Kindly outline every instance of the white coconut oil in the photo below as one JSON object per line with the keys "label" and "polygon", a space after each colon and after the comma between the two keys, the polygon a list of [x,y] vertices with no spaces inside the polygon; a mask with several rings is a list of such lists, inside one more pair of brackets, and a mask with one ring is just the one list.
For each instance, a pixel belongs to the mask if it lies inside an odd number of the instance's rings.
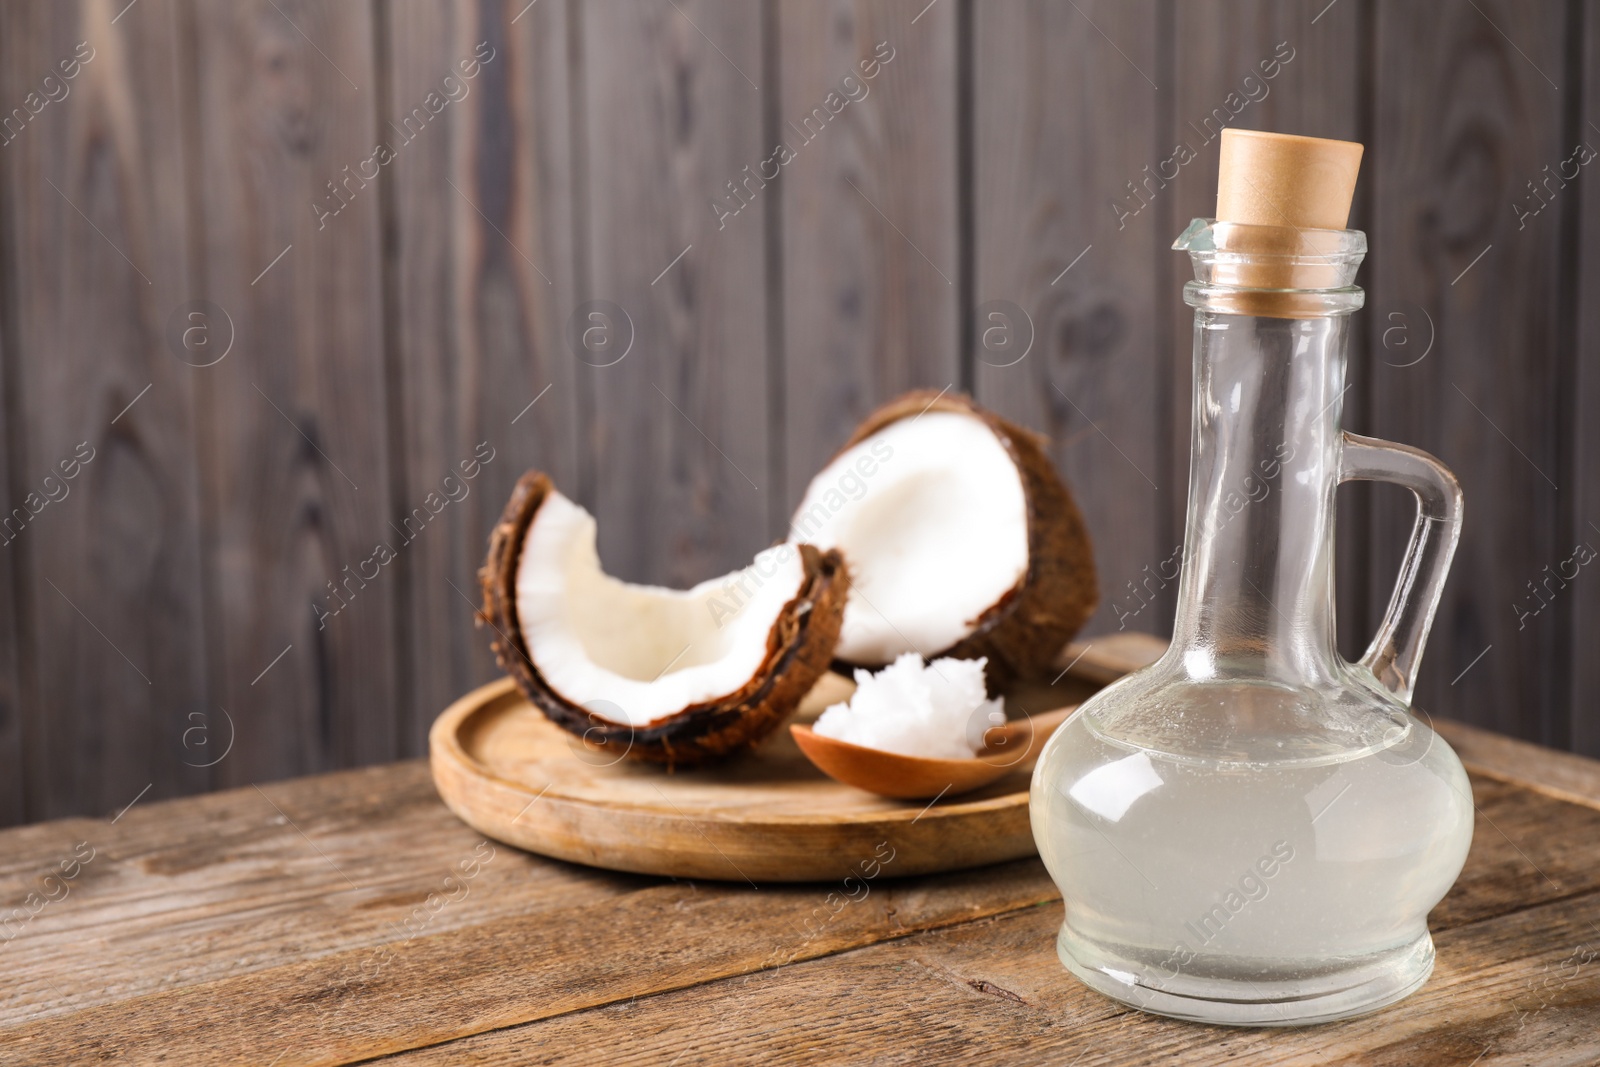
{"label": "white coconut oil", "polygon": [[[1282,687],[1188,686],[1183,707],[1171,711],[1173,725],[1221,741],[1212,756],[1179,756],[1107,735],[1091,703],[1060,728],[1042,757],[1034,781],[1031,810],[1041,854],[1067,901],[1057,950],[1066,966],[1091,986],[1150,1010],[1190,1018],[1263,1024],[1309,1021],[1295,1003],[1315,998],[1319,1017],[1331,1018],[1403,996],[1427,978],[1433,962],[1425,915],[1446,893],[1463,864],[1472,829],[1471,790],[1457,758],[1429,727],[1401,710],[1368,723],[1369,742],[1354,751],[1293,727],[1330,709],[1303,705],[1298,716],[1288,706],[1299,698]],[[1266,712],[1265,704],[1288,728],[1244,739],[1240,708]]]}

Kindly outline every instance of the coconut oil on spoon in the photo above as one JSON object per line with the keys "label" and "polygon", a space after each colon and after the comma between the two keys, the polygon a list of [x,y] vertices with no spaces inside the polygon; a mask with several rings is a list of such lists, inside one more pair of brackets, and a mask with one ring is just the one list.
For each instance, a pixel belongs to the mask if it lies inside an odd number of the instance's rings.
{"label": "coconut oil on spoon", "polygon": [[895,799],[921,799],[957,795],[979,789],[1013,772],[1030,770],[1045,739],[1077,709],[1074,705],[991,728],[985,735],[985,750],[971,759],[946,759],[912,756],[859,745],[818,733],[811,727],[797,723],[790,728],[797,744],[810,761],[830,777],[868,792]]}

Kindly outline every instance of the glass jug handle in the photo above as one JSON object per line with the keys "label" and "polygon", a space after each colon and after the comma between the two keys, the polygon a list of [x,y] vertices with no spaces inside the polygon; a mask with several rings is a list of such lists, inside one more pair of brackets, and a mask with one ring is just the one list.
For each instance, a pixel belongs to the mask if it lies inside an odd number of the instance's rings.
{"label": "glass jug handle", "polygon": [[1339,481],[1368,480],[1396,483],[1410,489],[1418,501],[1418,513],[1391,600],[1377,633],[1359,662],[1385,687],[1409,707],[1413,696],[1415,675],[1462,527],[1463,494],[1453,473],[1432,455],[1410,446],[1365,437],[1344,431]]}

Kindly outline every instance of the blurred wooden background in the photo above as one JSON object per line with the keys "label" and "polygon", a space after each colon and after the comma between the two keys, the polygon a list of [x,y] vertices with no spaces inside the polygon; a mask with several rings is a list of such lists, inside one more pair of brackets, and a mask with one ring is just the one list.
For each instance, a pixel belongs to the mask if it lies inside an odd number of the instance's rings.
{"label": "blurred wooden background", "polygon": [[[1355,222],[1371,239],[1346,426],[1435,451],[1465,483],[1468,524],[1422,675],[1419,704],[1433,712],[1600,755],[1600,569],[1572,562],[1580,544],[1600,547],[1600,373],[1600,223],[1579,144],[1600,145],[1600,2],[1004,0],[513,0],[476,3],[278,0],[10,0],[0,7],[0,381],[7,527],[0,576],[0,823],[117,810],[131,801],[421,754],[428,723],[448,701],[496,673],[471,619],[475,570],[491,522],[520,471],[536,464],[599,516],[604,561],[623,577],[684,584],[734,568],[779,534],[806,480],[875,403],[911,386],[961,389],[1047,435],[1094,529],[1105,595],[1095,630],[1168,628],[1173,587],[1146,608],[1132,590],[1180,544],[1188,446],[1189,314],[1179,298],[1188,263],[1167,247],[1189,218],[1210,213],[1220,123],[1356,139],[1369,145]],[[1357,654],[1386,601],[1412,512],[1403,492],[1352,486],[1341,494],[1340,615],[1346,653]],[[747,181],[781,139],[795,152],[773,181]],[[468,482],[459,471],[484,441],[494,457]]]}

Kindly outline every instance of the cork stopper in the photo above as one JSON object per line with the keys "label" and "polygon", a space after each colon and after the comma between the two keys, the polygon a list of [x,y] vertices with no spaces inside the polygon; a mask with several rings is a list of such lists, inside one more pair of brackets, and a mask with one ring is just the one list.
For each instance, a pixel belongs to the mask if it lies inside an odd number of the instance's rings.
{"label": "cork stopper", "polygon": [[1283,227],[1339,230],[1346,228],[1364,146],[1354,142],[1227,128],[1221,134],[1216,218],[1221,221]]}
{"label": "cork stopper", "polygon": [[[1345,230],[1364,146],[1353,142],[1229,128],[1221,133],[1216,220],[1246,225],[1234,233],[1231,250],[1243,256],[1219,282],[1244,288],[1272,290],[1323,289],[1338,285],[1336,268],[1318,251],[1324,244],[1305,230]],[[1291,294],[1239,294],[1239,312],[1280,317],[1298,317],[1310,303]]]}

